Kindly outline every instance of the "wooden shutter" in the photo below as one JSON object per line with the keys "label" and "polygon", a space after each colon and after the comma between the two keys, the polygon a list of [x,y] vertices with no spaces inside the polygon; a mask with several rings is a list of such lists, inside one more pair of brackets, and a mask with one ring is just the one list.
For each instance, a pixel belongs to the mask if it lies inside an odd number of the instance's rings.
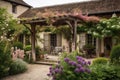
{"label": "wooden shutter", "polygon": [[86,42],[86,34],[82,33],[81,35],[80,33],[80,43],[79,47],[82,49]]}
{"label": "wooden shutter", "polygon": [[59,48],[62,44],[62,39],[61,34],[57,34],[57,46],[59,46]]}
{"label": "wooden shutter", "polygon": [[48,50],[50,50],[50,35],[47,33],[45,33],[44,36],[44,48]]}

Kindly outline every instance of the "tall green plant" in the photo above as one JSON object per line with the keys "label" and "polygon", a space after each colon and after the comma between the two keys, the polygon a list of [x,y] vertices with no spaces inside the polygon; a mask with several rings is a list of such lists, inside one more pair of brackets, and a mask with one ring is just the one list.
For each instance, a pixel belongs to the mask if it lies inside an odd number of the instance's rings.
{"label": "tall green plant", "polygon": [[9,48],[5,49],[7,50],[5,51],[4,52],[6,44],[5,42],[0,42],[0,78],[1,78],[9,74],[8,72],[9,70],[10,65],[12,61]]}
{"label": "tall green plant", "polygon": [[13,39],[17,37],[15,36],[17,36],[21,33],[23,32],[24,28],[23,26],[19,25],[17,20],[12,17],[6,10],[7,9],[1,8],[0,9],[0,37],[1,35],[0,41],[1,41],[5,39],[9,41],[15,40]]}
{"label": "tall green plant", "polygon": [[110,59],[112,63],[116,64],[120,64],[120,44],[118,45],[113,47],[113,48],[110,54]]}

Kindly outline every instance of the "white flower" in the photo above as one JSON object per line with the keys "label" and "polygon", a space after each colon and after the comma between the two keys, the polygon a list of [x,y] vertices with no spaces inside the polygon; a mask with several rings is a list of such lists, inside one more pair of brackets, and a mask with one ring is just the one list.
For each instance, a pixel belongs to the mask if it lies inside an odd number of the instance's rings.
{"label": "white flower", "polygon": [[6,28],[2,27],[1,30],[4,30]]}
{"label": "white flower", "polygon": [[11,41],[9,38],[8,41]]}
{"label": "white flower", "polygon": [[1,39],[3,39],[3,36],[1,36]]}

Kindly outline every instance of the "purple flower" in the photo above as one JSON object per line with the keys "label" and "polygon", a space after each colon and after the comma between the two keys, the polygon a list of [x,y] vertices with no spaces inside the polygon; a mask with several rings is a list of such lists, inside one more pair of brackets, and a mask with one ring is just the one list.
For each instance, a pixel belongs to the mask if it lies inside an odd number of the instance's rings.
{"label": "purple flower", "polygon": [[54,68],[50,67],[49,70],[52,70]]}
{"label": "purple flower", "polygon": [[79,58],[80,60],[83,59],[82,57],[78,56],[76,56],[77,61]]}
{"label": "purple flower", "polygon": [[68,63],[70,60],[69,58],[65,58],[64,61]]}
{"label": "purple flower", "polygon": [[82,65],[86,65],[86,62],[84,61],[83,60]]}
{"label": "purple flower", "polygon": [[79,69],[80,72],[84,72],[86,70],[82,67],[80,68]]}
{"label": "purple flower", "polygon": [[77,68],[73,71],[79,73],[80,72],[79,68]]}
{"label": "purple flower", "polygon": [[69,61],[68,64],[72,66],[76,66],[77,64],[77,63],[73,61]]}
{"label": "purple flower", "polygon": [[88,61],[87,64],[90,65],[91,63],[91,61]]}
{"label": "purple flower", "polygon": [[79,58],[77,61],[80,65],[82,62]]}
{"label": "purple flower", "polygon": [[50,77],[52,75],[50,73],[46,75]]}
{"label": "purple flower", "polygon": [[55,73],[59,73],[59,69],[57,67],[55,70]]}
{"label": "purple flower", "polygon": [[77,67],[80,68],[83,66],[81,64],[77,64]]}

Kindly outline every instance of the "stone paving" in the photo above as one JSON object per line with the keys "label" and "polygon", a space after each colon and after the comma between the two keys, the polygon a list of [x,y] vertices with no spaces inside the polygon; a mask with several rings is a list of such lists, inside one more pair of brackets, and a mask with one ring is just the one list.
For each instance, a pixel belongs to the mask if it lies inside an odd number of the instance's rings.
{"label": "stone paving", "polygon": [[18,74],[13,76],[9,76],[3,79],[0,79],[1,80],[47,80],[48,79],[47,74],[49,71],[49,66],[47,65],[42,65],[38,64],[40,65],[36,64],[29,64],[28,67],[28,71],[24,72],[26,73]]}

